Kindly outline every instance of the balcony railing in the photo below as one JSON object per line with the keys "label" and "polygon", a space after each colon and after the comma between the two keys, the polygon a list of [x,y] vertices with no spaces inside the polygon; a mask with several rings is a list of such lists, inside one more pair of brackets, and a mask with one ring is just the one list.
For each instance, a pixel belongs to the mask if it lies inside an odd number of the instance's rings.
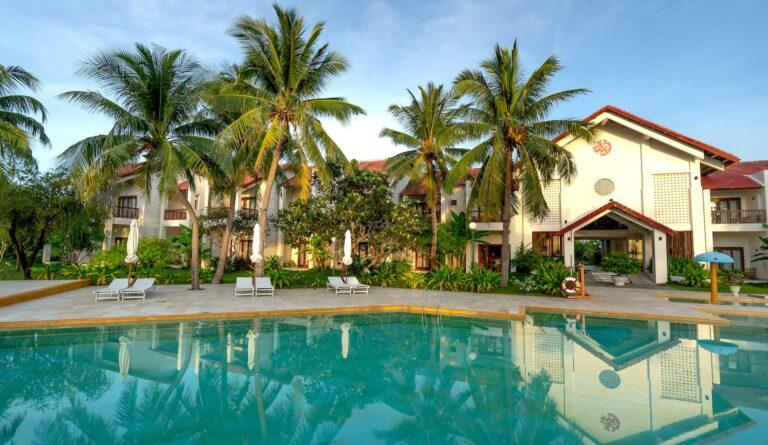
{"label": "balcony railing", "polygon": [[258,211],[258,209],[254,208],[244,207],[239,210],[244,214],[249,215],[256,215]]}
{"label": "balcony railing", "polygon": [[138,218],[139,213],[139,209],[134,207],[114,206],[114,217],[134,219]]}
{"label": "balcony railing", "polygon": [[187,213],[185,209],[166,209],[164,212],[164,220],[187,220]]}
{"label": "balcony railing", "polygon": [[490,212],[482,210],[471,210],[470,213],[470,221],[475,222],[501,222],[501,212]]}
{"label": "balcony railing", "polygon": [[724,224],[747,223],[766,223],[766,209],[756,209],[754,210],[712,210],[712,220],[714,224]]}

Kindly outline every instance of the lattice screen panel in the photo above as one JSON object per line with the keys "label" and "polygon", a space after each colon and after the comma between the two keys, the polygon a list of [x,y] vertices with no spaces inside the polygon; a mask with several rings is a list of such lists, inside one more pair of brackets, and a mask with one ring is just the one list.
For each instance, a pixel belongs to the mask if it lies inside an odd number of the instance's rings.
{"label": "lattice screen panel", "polygon": [[541,220],[535,221],[537,224],[551,226],[559,227],[561,219],[560,204],[560,198],[561,194],[560,185],[560,180],[551,180],[543,185],[542,190],[544,197],[549,209],[549,212],[548,216]]}
{"label": "lattice screen panel", "polygon": [[654,206],[654,218],[658,221],[665,224],[686,224],[690,223],[690,210],[689,177],[689,173],[664,173],[664,174],[653,174]]}
{"label": "lattice screen panel", "polygon": [[661,375],[661,390],[663,398],[695,402],[700,402],[700,389],[697,358],[697,351],[695,347],[684,345],[678,345],[663,352],[659,356]]}
{"label": "lattice screen panel", "polygon": [[534,330],[534,367],[537,371],[543,369],[548,373],[553,383],[564,383],[563,346],[563,336],[557,331],[552,332],[542,328]]}

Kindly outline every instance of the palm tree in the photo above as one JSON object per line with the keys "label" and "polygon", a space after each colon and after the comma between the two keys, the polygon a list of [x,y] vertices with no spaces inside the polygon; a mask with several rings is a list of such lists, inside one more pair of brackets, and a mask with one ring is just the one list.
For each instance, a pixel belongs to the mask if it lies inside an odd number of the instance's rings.
{"label": "palm tree", "polygon": [[[254,19],[246,16],[238,19],[230,33],[243,44],[245,55],[240,77],[246,80],[244,90],[224,92],[216,100],[219,105],[243,111],[242,116],[226,128],[224,134],[235,140],[261,138],[255,164],[264,167],[266,177],[258,215],[261,232],[261,254],[263,258],[267,225],[267,211],[272,188],[280,162],[287,163],[296,176],[296,184],[301,198],[309,196],[311,179],[310,166],[324,182],[332,176],[325,161],[347,163],[344,154],[324,129],[319,118],[332,118],[345,123],[354,115],[364,114],[363,110],[340,97],[317,97],[332,78],[347,69],[347,62],[342,56],[329,48],[328,44],[320,44],[319,40],[324,24],[320,22],[308,30],[302,16],[294,9],[285,10],[274,4],[278,24],[272,26],[264,19]],[[263,263],[257,265],[257,274],[263,274]]]}
{"label": "palm tree", "polygon": [[[17,90],[24,88],[36,92],[39,88],[40,82],[35,76],[22,68],[17,66],[7,66],[0,65],[0,162],[0,184],[7,181],[10,174],[10,165],[17,160],[34,163],[31,147],[31,141],[34,137],[43,145],[50,145],[50,141],[46,135],[42,124],[46,121],[46,109],[39,101],[30,96],[18,94]],[[29,115],[40,114],[40,122]]]}
{"label": "palm tree", "polygon": [[192,229],[192,248],[191,257],[192,289],[200,289],[199,270],[199,232],[197,215],[194,208],[180,188],[180,182],[186,180],[191,188],[195,188],[195,174],[207,174],[207,159],[212,156],[209,136],[214,136],[216,127],[212,121],[199,116],[200,97],[204,90],[206,72],[198,62],[183,50],[168,50],[159,46],[148,47],[137,43],[133,50],[117,50],[98,53],[82,63],[76,73],[101,83],[107,94],[97,91],[72,91],[61,94],[62,98],[82,105],[88,110],[103,114],[113,119],[114,124],[108,133],[85,138],[69,147],[60,157],[61,162],[67,164],[81,181],[87,194],[95,194],[114,182],[121,166],[134,163],[137,186],[148,198],[154,185],[162,198],[176,196],[185,208],[190,218]]}
{"label": "palm tree", "polygon": [[403,131],[385,128],[381,131],[380,136],[389,138],[394,144],[406,147],[406,150],[388,159],[385,167],[395,179],[400,179],[408,175],[411,183],[423,183],[426,194],[426,202],[430,212],[432,232],[429,260],[433,268],[437,263],[438,208],[440,204],[443,181],[458,157],[462,156],[466,151],[455,146],[472,137],[473,124],[465,122],[468,108],[459,104],[459,97],[454,91],[445,89],[442,85],[438,86],[430,82],[426,88],[419,87],[418,96],[408,89],[411,101],[408,105],[390,105],[389,112],[405,127]]}
{"label": "palm tree", "polygon": [[510,257],[509,230],[511,215],[523,211],[534,219],[542,219],[549,211],[542,190],[545,183],[557,176],[568,183],[575,175],[576,169],[571,153],[551,140],[557,135],[566,132],[591,140],[593,131],[591,126],[574,119],[550,119],[549,115],[555,105],[589,91],[585,89],[571,89],[547,94],[547,85],[562,66],[556,57],[551,56],[527,78],[520,63],[517,42],[512,49],[505,49],[497,44],[492,57],[481,62],[480,70],[463,70],[455,80],[456,90],[472,99],[472,120],[484,124],[487,131],[481,142],[459,160],[447,179],[450,183],[466,176],[473,165],[481,163],[480,171],[472,186],[470,202],[476,202],[486,209],[497,213],[500,207],[503,226],[502,239],[502,287],[508,283]]}

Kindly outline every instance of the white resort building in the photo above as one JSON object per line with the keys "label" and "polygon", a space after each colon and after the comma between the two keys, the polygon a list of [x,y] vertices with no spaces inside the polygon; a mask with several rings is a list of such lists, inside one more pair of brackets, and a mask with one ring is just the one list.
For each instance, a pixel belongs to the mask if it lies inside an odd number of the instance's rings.
{"label": "white resort building", "polygon": [[[524,214],[512,216],[510,237],[513,250],[520,245],[532,246],[544,255],[563,258],[566,265],[575,265],[575,243],[580,240],[599,240],[605,252],[624,250],[643,260],[648,278],[655,283],[667,282],[667,259],[672,256],[690,256],[717,249],[735,258],[735,266],[755,278],[768,278],[766,262],[750,262],[760,246],[759,235],[765,235],[768,169],[768,161],[740,162],[735,155],[674,131],[613,106],[604,106],[585,119],[598,125],[599,133],[593,144],[565,135],[555,140],[574,154],[578,175],[569,183],[556,179],[545,185],[545,195],[551,212],[543,221],[533,221]],[[126,236],[131,219],[138,218],[142,236],[171,237],[178,233],[181,225],[190,225],[187,215],[180,203],[157,196],[143,197],[133,184],[133,168],[127,167],[121,173],[121,186],[112,221],[108,222],[109,244],[120,243]],[[467,264],[478,263],[490,268],[498,267],[501,252],[502,224],[498,215],[489,215],[477,208],[466,209],[472,178],[442,196],[440,219],[445,222],[452,212],[468,212],[476,230],[486,232],[483,242],[467,246]],[[270,230],[265,253],[292,260],[298,267],[311,267],[311,259],[297,246],[285,246],[279,230]],[[194,188],[183,182],[180,188],[199,212],[222,204],[213,199],[207,181],[201,180]],[[257,208],[263,181],[253,178],[237,196],[237,210],[252,211]],[[289,179],[275,184],[269,204],[270,215],[287,205],[296,198]],[[424,200],[423,187],[404,179],[392,183],[393,200]],[[236,254],[244,254],[250,250],[250,239],[235,239],[230,249]],[[411,261],[416,269],[427,269],[425,254],[411,252]],[[359,161],[360,167],[380,171],[384,168],[385,160]]]}

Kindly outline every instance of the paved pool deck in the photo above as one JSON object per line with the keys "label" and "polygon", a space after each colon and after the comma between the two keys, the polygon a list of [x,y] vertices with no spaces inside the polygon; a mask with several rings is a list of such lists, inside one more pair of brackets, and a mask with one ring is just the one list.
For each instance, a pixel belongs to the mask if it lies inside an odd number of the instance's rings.
{"label": "paved pool deck", "polygon": [[81,288],[0,308],[0,329],[13,329],[129,323],[162,320],[176,320],[222,318],[245,318],[263,316],[353,312],[414,311],[468,316],[522,319],[529,312],[555,312],[646,319],[661,319],[680,322],[724,324],[729,322],[718,314],[768,317],[768,308],[681,303],[658,297],[658,293],[675,294],[667,289],[661,290],[597,287],[590,289],[592,299],[570,300],[562,298],[456,292],[444,292],[391,288],[373,287],[368,295],[338,295],[324,289],[277,289],[275,297],[233,298],[234,284],[208,285],[201,291],[190,291],[186,285],[157,286],[157,291],[145,301],[106,301],[94,302],[92,294],[94,287]]}

